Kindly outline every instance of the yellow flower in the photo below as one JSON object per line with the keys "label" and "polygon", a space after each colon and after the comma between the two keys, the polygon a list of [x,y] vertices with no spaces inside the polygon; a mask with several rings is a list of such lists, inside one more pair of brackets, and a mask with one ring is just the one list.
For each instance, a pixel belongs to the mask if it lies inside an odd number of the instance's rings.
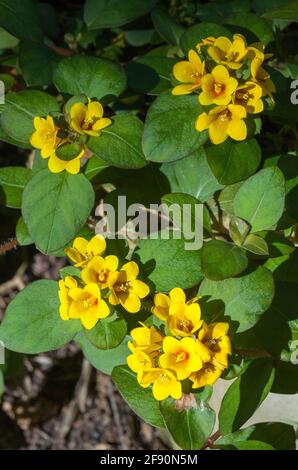
{"label": "yellow flower", "polygon": [[64,280],[60,280],[59,283],[59,292],[58,292],[60,303],[59,311],[61,319],[64,320],[68,320],[70,319],[69,314],[69,307],[72,300],[69,296],[68,293],[69,293],[69,289],[77,287],[77,281],[71,276],[66,276]]}
{"label": "yellow flower", "polygon": [[160,333],[154,326],[148,327],[141,323],[142,326],[134,328],[130,333],[133,341],[133,345],[139,349],[149,354],[155,351],[159,351],[162,347],[163,337]]}
{"label": "yellow flower", "polygon": [[154,305],[151,310],[154,315],[163,321],[166,321],[169,315],[169,310],[172,303],[181,302],[185,303],[186,299],[185,294],[181,288],[173,288],[169,293],[169,295],[163,294],[164,293],[159,293],[154,296]]}
{"label": "yellow flower", "polygon": [[109,302],[113,305],[121,304],[125,310],[131,313],[135,313],[139,311],[141,307],[141,299],[145,298],[149,293],[149,287],[144,282],[137,279],[139,272],[138,266],[135,262],[131,261],[123,265],[122,269],[118,272],[111,273],[109,283],[109,287],[111,291],[109,298]]}
{"label": "yellow flower", "polygon": [[262,90],[261,86],[256,83],[252,81],[247,81],[242,85],[238,86],[234,94],[233,99],[233,104],[240,105],[244,107],[248,113],[259,113],[263,111],[264,105],[262,99],[261,100],[262,94]]}
{"label": "yellow flower", "polygon": [[86,267],[82,270],[81,275],[81,279],[87,284],[92,282],[98,284],[101,289],[108,287],[109,280],[112,272],[114,272],[117,270],[119,261],[117,257],[118,256],[110,255],[104,258],[100,256],[96,256],[89,261]]}
{"label": "yellow flower", "polygon": [[228,136],[235,140],[240,141],[245,140],[247,133],[247,128],[243,119],[247,116],[244,106],[230,104],[227,106],[219,106],[212,109],[208,113],[202,113],[198,118],[195,126],[197,131],[201,132],[204,130],[209,129],[209,136],[212,143],[219,144],[225,141]]}
{"label": "yellow flower", "polygon": [[196,372],[190,375],[189,379],[193,382],[192,388],[199,388],[203,387],[207,385],[211,385],[215,383],[217,379],[221,376],[222,372],[222,370],[215,366],[215,365],[211,363],[208,363],[204,364],[203,368]]}
{"label": "yellow flower", "polygon": [[163,400],[170,396],[175,399],[180,399],[182,395],[182,388],[180,382],[174,374],[174,373],[168,370],[160,368],[149,368],[151,369],[144,370],[140,379],[140,385],[144,388],[149,387],[153,382],[153,386],[152,390],[154,398],[159,401]]}
{"label": "yellow flower", "polygon": [[187,303],[183,302],[178,302],[171,305],[170,310],[170,314],[168,318],[168,325],[171,332],[174,336],[180,336],[182,337],[191,336],[197,331],[198,331],[202,324],[201,315],[201,310],[199,304],[195,302],[191,301]]}
{"label": "yellow flower", "polygon": [[212,36],[209,36],[201,41],[201,42],[196,45],[196,48],[199,53],[201,53],[201,48],[205,46],[209,46],[213,45],[216,40],[216,38]]}
{"label": "yellow flower", "polygon": [[31,135],[30,140],[30,144],[34,147],[41,150],[41,154],[42,158],[47,158],[54,153],[57,147],[61,140],[57,136],[59,128],[55,126],[53,118],[51,116],[47,116],[47,118],[35,117],[33,122],[34,124],[35,132]]}
{"label": "yellow flower", "polygon": [[262,67],[262,65],[266,57],[270,56],[272,55],[265,55],[264,52],[256,47],[250,47],[249,55],[252,59],[251,64],[251,80],[262,88],[263,97],[269,95],[273,101],[272,93],[276,92],[276,88],[273,82],[270,78],[270,74]]}
{"label": "yellow flower", "polygon": [[228,363],[228,355],[231,354],[231,344],[230,339],[227,334],[229,327],[229,323],[220,322],[218,323],[214,323],[209,325],[207,331],[201,338],[202,343],[209,349],[211,358],[211,362],[219,369],[223,370],[227,367]]}
{"label": "yellow flower", "polygon": [[233,34],[233,41],[223,36],[217,38],[207,51],[210,57],[217,63],[224,64],[230,69],[235,70],[241,68],[243,61],[246,57],[248,50],[245,39],[241,34]]}
{"label": "yellow flower", "polygon": [[70,160],[65,160],[61,159],[54,153],[51,154],[48,162],[48,166],[49,170],[53,173],[59,173],[65,170],[69,173],[71,174],[75,174],[79,173],[80,169],[80,165],[81,159],[84,155],[85,152],[83,148],[82,151],[74,158]]}
{"label": "yellow flower", "polygon": [[90,329],[94,327],[100,318],[101,319],[106,318],[110,312],[109,308],[107,304],[101,297],[101,293],[99,288],[97,284],[92,283],[87,285],[83,288],[74,288],[69,290],[69,296],[71,297],[72,301],[69,308],[69,314],[70,318],[79,318],[81,322],[86,329]]}
{"label": "yellow flower", "polygon": [[205,62],[201,60],[197,53],[193,50],[190,50],[188,54],[188,61],[181,61],[174,65],[173,70],[173,74],[175,78],[184,84],[175,86],[172,91],[172,95],[182,95],[189,94],[196,90],[200,88],[201,84],[201,80],[205,73]]}
{"label": "yellow flower", "polygon": [[101,130],[105,128],[111,124],[111,120],[108,118],[103,118],[103,113],[104,113],[102,105],[96,101],[91,102],[88,98],[88,104],[86,105],[80,102],[76,103],[71,107],[70,112],[70,125],[73,130],[80,134],[85,134],[95,137],[101,135]]}
{"label": "yellow flower", "polygon": [[81,237],[77,237],[73,242],[72,247],[66,248],[65,251],[66,255],[74,262],[76,267],[86,266],[91,259],[95,256],[99,256],[105,251],[106,247],[106,242],[104,238],[100,235],[96,235],[89,241]]}
{"label": "yellow flower", "polygon": [[172,337],[168,336],[163,339],[163,346],[164,354],[161,355],[159,359],[160,366],[166,369],[174,370],[179,380],[184,380],[192,373],[202,368],[203,362],[198,352],[196,345],[196,340],[188,337],[181,339],[180,341]]}
{"label": "yellow flower", "polygon": [[202,91],[199,97],[200,104],[205,105],[217,104],[218,105],[225,105],[229,104],[232,98],[232,95],[236,89],[238,84],[237,80],[233,77],[230,77],[228,70],[222,65],[217,65],[212,71],[212,72],[204,76],[202,80]]}
{"label": "yellow flower", "polygon": [[127,362],[128,366],[133,372],[137,373],[137,378],[139,383],[140,382],[142,378],[142,374],[146,369],[151,368],[155,365],[153,363],[154,359],[155,358],[149,355],[141,349],[140,349],[136,347],[130,342],[128,342],[128,346],[132,353],[134,353],[128,356],[127,357]]}

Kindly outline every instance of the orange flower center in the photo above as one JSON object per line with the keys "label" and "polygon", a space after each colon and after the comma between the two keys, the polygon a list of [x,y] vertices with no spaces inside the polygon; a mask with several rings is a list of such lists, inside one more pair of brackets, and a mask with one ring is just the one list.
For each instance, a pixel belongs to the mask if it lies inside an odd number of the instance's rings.
{"label": "orange flower center", "polygon": [[230,120],[231,114],[231,112],[227,109],[223,111],[218,115],[218,119],[222,121],[225,121]]}
{"label": "orange flower center", "polygon": [[187,333],[191,331],[193,327],[192,322],[190,320],[184,319],[185,320],[180,320],[178,323],[178,329]]}
{"label": "orange flower center", "polygon": [[176,363],[185,362],[189,357],[188,353],[187,352],[182,350],[177,353],[176,354]]}
{"label": "orange flower center", "polygon": [[98,282],[101,283],[105,283],[107,281],[108,275],[108,271],[105,271],[103,270],[98,273]]}
{"label": "orange flower center", "polygon": [[217,96],[218,95],[224,92],[225,88],[225,85],[220,83],[214,83],[214,92]]}
{"label": "orange flower center", "polygon": [[84,308],[88,309],[89,308],[95,307],[98,303],[98,301],[96,297],[92,296],[85,300],[84,301],[83,306],[84,304]]}

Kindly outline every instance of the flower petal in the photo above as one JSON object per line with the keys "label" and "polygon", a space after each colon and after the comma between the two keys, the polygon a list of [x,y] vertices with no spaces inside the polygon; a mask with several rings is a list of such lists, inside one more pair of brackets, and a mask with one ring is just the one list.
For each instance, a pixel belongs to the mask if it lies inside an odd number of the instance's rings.
{"label": "flower petal", "polygon": [[144,298],[149,294],[150,290],[147,284],[144,282],[137,279],[132,281],[131,282],[130,284],[134,294],[136,294],[139,298],[143,299]]}
{"label": "flower petal", "polygon": [[100,235],[94,235],[88,243],[86,249],[87,254],[94,256],[99,255],[100,255],[105,251],[106,247],[106,242],[104,237]]}
{"label": "flower petal", "polygon": [[122,266],[121,271],[124,271],[126,274],[127,281],[131,281],[136,279],[139,273],[139,269],[137,264],[133,261],[131,261],[126,263]]}
{"label": "flower petal", "polygon": [[61,160],[54,154],[52,154],[49,159],[48,163],[48,167],[51,172],[54,173],[59,173],[63,171],[66,168],[67,162],[63,160]]}
{"label": "flower petal", "polygon": [[235,140],[240,141],[245,140],[247,136],[247,128],[245,123],[244,120],[240,119],[232,119],[229,124],[227,132],[230,137]]}

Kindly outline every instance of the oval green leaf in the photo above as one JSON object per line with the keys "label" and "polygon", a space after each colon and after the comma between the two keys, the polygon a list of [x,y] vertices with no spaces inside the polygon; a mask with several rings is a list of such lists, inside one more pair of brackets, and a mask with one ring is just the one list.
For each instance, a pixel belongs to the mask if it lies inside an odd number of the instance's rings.
{"label": "oval green leaf", "polygon": [[26,186],[23,193],[22,214],[31,236],[39,250],[47,254],[54,253],[63,248],[70,242],[83,226],[87,219],[90,213],[94,203],[94,190],[89,182],[83,174],[72,175],[65,172],[58,174],[49,173],[47,169],[36,172]]}
{"label": "oval green leaf", "polygon": [[19,293],[10,303],[7,309],[0,327],[0,340],[3,341],[7,349],[21,353],[30,354],[35,354],[61,348],[71,340],[81,328],[79,320],[62,321],[59,315],[58,282],[47,280],[40,280],[32,283]]}
{"label": "oval green leaf", "polygon": [[143,137],[143,150],[147,160],[158,162],[165,162],[174,161],[186,157],[192,153],[205,143],[208,137],[206,132],[197,132],[195,128],[195,123],[197,116],[203,112],[202,106],[198,102],[197,96],[193,95],[177,96],[172,95],[171,92],[164,92],[156,99],[149,109],[146,120]]}
{"label": "oval green leaf", "polygon": [[221,305],[219,311],[215,312],[216,321],[225,320],[234,321],[238,332],[244,331],[250,328],[256,324],[260,317],[269,307],[273,299],[274,293],[274,284],[272,272],[261,266],[249,274],[237,278],[227,279],[220,281],[213,281],[204,279],[199,290],[199,295],[211,296],[211,300],[221,300],[224,305]]}
{"label": "oval green leaf", "polygon": [[141,143],[143,128],[143,124],[141,120],[135,116],[129,115],[120,115],[114,117],[111,125],[104,129],[99,137],[92,137],[88,142],[88,148],[99,157],[115,167],[133,169],[144,167],[147,163],[143,155]]}
{"label": "oval green leaf", "polygon": [[233,203],[235,214],[250,223],[252,232],[256,232],[269,229],[277,223],[283,213],[285,202],[285,182],[282,172],[276,167],[271,167],[262,170],[252,176],[242,184],[235,196]]}
{"label": "oval green leaf", "polygon": [[127,331],[127,326],[125,320],[122,318],[117,318],[117,315],[113,315],[99,321],[94,328],[85,331],[86,336],[91,343],[99,349],[112,349],[118,346],[122,342],[126,335]]}
{"label": "oval green leaf", "polygon": [[119,366],[114,368],[112,374],[112,378],[117,388],[124,399],[135,413],[145,421],[155,427],[164,427],[163,419],[159,409],[159,403],[153,398],[151,387],[147,388],[142,388],[137,381],[136,374],[130,370],[127,366]]}
{"label": "oval green leaf", "polygon": [[248,260],[244,250],[240,247],[230,243],[220,240],[211,240],[203,245],[201,252],[201,259],[202,271],[206,278],[217,281],[236,276],[246,269],[248,262]]}
{"label": "oval green leaf", "polygon": [[27,168],[21,167],[2,167],[0,170],[0,203],[8,207],[15,208],[21,208],[22,195],[24,187],[30,178],[31,174],[31,170]]}
{"label": "oval green leaf", "polygon": [[236,142],[229,140],[219,145],[213,145],[206,148],[206,153],[209,165],[218,182],[224,185],[229,185],[245,179],[254,174],[260,164],[261,156],[261,150],[256,140],[254,139],[250,139],[242,142]]}
{"label": "oval green leaf", "polygon": [[58,65],[54,73],[53,80],[55,86],[60,92],[75,95],[85,94],[90,98],[95,98],[100,99],[104,97],[115,98],[125,89],[126,83],[125,75],[121,66],[109,60],[90,56],[73,56],[62,60]]}

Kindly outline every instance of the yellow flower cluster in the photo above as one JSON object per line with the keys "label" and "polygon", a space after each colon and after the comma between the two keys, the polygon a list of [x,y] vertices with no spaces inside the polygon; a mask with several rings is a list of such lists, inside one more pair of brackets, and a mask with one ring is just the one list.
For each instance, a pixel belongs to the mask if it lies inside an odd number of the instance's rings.
{"label": "yellow flower cluster", "polygon": [[[54,173],[59,173],[65,170],[71,174],[75,174],[79,173],[80,169],[81,160],[85,152],[83,143],[79,139],[83,135],[96,137],[100,135],[101,130],[105,128],[111,124],[111,119],[103,117],[104,110],[100,102],[88,100],[88,104],[78,102],[72,105],[67,119],[62,126],[56,124],[52,116],[48,115],[46,118],[40,117],[35,117],[33,122],[35,130],[30,139],[31,145],[40,150],[42,159],[49,158],[48,165],[49,170]],[[57,156],[57,149],[61,148],[67,144],[77,144],[79,145],[74,149],[74,154],[68,155],[63,158]]]}
{"label": "yellow flower cluster", "polygon": [[142,281],[138,279],[139,271],[138,265],[132,261],[126,263],[119,269],[119,258],[113,255],[103,256],[106,249],[106,240],[97,234],[89,241],[81,237],[75,239],[72,246],[65,250],[67,255],[77,268],[81,269],[79,277],[66,276],[64,280],[59,281],[60,316],[63,320],[80,319],[85,329],[92,329],[100,319],[107,317],[115,306],[120,304],[125,310],[131,313],[137,313],[141,308],[141,300],[149,294],[149,287]]}
{"label": "yellow flower cluster", "polygon": [[269,95],[271,99],[275,88],[269,74],[262,66],[264,60],[271,56],[264,53],[264,47],[260,42],[248,46],[244,37],[240,34],[234,34],[232,40],[223,36],[217,38],[213,37],[206,38],[196,46],[197,52],[191,49],[188,54],[188,60],[181,61],[174,65],[173,74],[177,81],[183,82],[172,89],[173,95],[182,95],[189,94],[195,91],[201,90],[198,99],[200,104],[205,106],[216,105],[208,113],[204,112],[198,118],[195,125],[198,132],[208,129],[211,142],[218,145],[223,142],[229,137],[238,141],[246,140],[247,134],[245,119],[249,113],[255,114],[263,111],[264,105],[262,98]]}
{"label": "yellow flower cluster", "polygon": [[130,369],[136,373],[138,382],[144,388],[153,385],[152,389],[155,400],[162,400],[170,396],[175,399],[180,399],[182,395],[182,386],[181,382],[187,379],[191,381],[193,390],[212,384],[217,380],[228,365],[228,354],[231,354],[231,344],[227,333],[229,327],[228,323],[215,323],[207,325],[201,318],[201,311],[197,297],[187,302],[184,291],[179,288],[173,288],[168,295],[161,293],[155,295],[152,313],[161,320],[165,322],[167,336],[154,326],[148,327],[143,324],[130,332],[132,340],[127,344],[132,354],[127,357],[127,363]]}

